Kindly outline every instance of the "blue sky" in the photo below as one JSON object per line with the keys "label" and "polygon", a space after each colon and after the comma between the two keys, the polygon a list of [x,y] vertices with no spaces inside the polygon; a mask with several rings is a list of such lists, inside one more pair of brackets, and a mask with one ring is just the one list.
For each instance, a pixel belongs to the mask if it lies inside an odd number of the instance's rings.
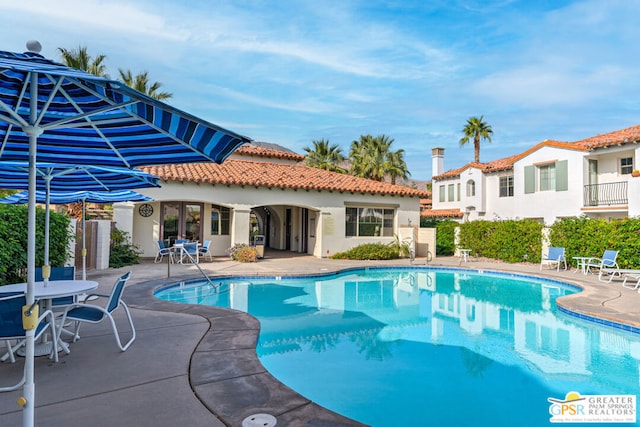
{"label": "blue sky", "polygon": [[59,61],[58,46],[70,49],[84,44],[92,54],[105,54],[109,73],[115,79],[119,68],[150,72],[151,80],[163,82],[164,89],[174,94],[171,105],[257,140],[280,144],[302,154],[313,140],[327,139],[347,153],[351,142],[366,134],[384,134],[394,139],[394,149],[404,149],[412,178],[425,181],[431,178],[431,148],[445,147],[445,169],[457,168],[473,160],[473,146],[460,147],[461,130],[469,117],[482,115],[494,130],[493,143],[482,143],[481,162],[516,154],[546,139],[571,141],[640,124],[640,48],[640,1],[486,0],[336,0],[232,0],[134,0],[110,1],[88,0],[0,0],[2,50],[24,51],[27,39],[40,40],[44,55]]}

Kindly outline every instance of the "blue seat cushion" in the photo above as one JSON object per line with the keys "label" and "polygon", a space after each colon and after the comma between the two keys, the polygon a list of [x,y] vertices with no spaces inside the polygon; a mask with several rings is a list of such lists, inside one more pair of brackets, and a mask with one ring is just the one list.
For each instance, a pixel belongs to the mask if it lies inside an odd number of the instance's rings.
{"label": "blue seat cushion", "polygon": [[101,321],[104,316],[103,312],[89,306],[87,307],[77,307],[72,309],[68,311],[67,315],[67,319],[76,319],[83,320],[91,322],[97,322]]}

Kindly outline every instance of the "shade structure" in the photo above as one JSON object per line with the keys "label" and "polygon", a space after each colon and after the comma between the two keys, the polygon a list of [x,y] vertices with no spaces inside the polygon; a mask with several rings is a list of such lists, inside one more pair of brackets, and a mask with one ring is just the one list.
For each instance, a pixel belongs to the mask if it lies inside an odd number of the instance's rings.
{"label": "shade structure", "polygon": [[[37,162],[35,169],[37,178],[36,183],[36,189],[45,191],[49,190],[59,192],[72,192],[78,190],[107,192],[116,190],[145,188],[150,187],[159,187],[160,178],[136,169],[131,169],[101,166],[76,165],[56,163]],[[24,190],[28,189],[29,162],[0,161],[0,188],[9,189]]]}
{"label": "shade structure", "polygon": [[[45,228],[44,267],[49,268],[49,196],[54,193],[57,200],[50,203],[75,203],[89,198],[94,199],[99,203],[101,199],[105,199],[105,203],[117,201],[136,201],[146,197],[132,191],[118,192],[111,190],[152,187],[159,187],[159,177],[134,169],[128,169],[111,167],[45,163],[37,163],[35,169],[37,177],[36,184],[36,202],[45,204]],[[0,188],[17,189],[23,189],[28,188],[29,164],[24,162],[0,161]],[[28,203],[28,192],[8,197],[3,203]],[[85,217],[83,212],[83,223],[82,278],[86,279],[86,253],[84,221]],[[71,191],[79,188],[98,191],[100,193]]]}
{"label": "shade structure", "polygon": [[[36,192],[36,201],[46,206],[45,244],[44,265],[49,267],[49,204],[59,204],[82,203],[82,279],[86,281],[86,203],[109,203],[130,201],[134,202],[151,201],[151,198],[131,190],[117,190],[108,192],[94,191],[52,191],[48,192],[40,190]],[[20,192],[0,199],[0,203],[13,204],[24,204],[28,203],[28,192]]]}
{"label": "shade structure", "polygon": [[122,167],[127,168],[144,165],[211,161],[221,162],[236,148],[250,139],[205,121],[138,92],[117,81],[110,80],[70,68],[45,58],[36,52],[17,53],[0,51],[0,160],[27,160],[29,137],[34,136],[38,141],[37,156],[39,162],[65,163]]}
{"label": "shade structure", "polygon": [[[92,191],[58,191],[54,190],[50,192],[48,202],[51,204],[68,204],[81,202],[98,203],[110,203],[130,201],[136,202],[149,201],[154,199],[131,190],[117,190],[108,192]],[[28,192],[24,191],[0,199],[0,203],[13,204],[24,204],[28,203]],[[43,191],[36,191],[36,202],[42,204],[47,203],[47,194]]]}
{"label": "shade structure", "polygon": [[[99,77],[66,67],[39,54],[40,46],[39,42],[27,42],[33,52],[19,53],[0,51],[0,161],[29,161],[29,181],[27,269],[26,304],[34,304],[33,289],[35,274],[35,221],[36,161],[45,162],[130,167],[146,165],[211,161],[221,162],[237,147],[249,139],[202,120],[131,89],[119,82]],[[26,343],[23,426],[34,426],[35,388],[33,373],[33,330],[28,330]]]}

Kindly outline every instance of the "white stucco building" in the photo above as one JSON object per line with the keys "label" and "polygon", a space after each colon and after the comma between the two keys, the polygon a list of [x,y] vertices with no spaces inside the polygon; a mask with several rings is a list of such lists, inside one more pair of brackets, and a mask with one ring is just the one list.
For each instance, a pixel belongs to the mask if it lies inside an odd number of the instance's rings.
{"label": "white stucco building", "polygon": [[459,169],[444,171],[444,149],[439,148],[433,149],[433,209],[429,216],[438,216],[440,212],[446,213],[457,212],[462,221],[531,218],[550,224],[561,217],[575,217],[585,215],[590,217],[617,218],[640,216],[640,178],[634,178],[632,172],[637,169],[640,156],[640,125],[629,128],[573,142],[545,141],[520,154],[486,163],[470,163]]}
{"label": "white stucco building", "polygon": [[317,257],[325,257],[367,242],[391,242],[395,235],[412,236],[417,243],[422,233],[418,233],[420,209],[418,200],[427,196],[426,192],[411,188],[383,183],[308,167],[301,164],[304,156],[292,152],[250,145],[241,147],[220,165],[211,163],[156,166],[141,168],[161,178],[163,187],[139,191],[153,198],[153,202],[136,204],[128,203],[114,205],[114,220],[118,228],[130,233],[134,244],[140,247],[143,257],[154,257],[157,251],[156,241],[163,240],[170,244],[178,238],[212,242],[212,253],[216,256],[224,255],[227,249],[237,243],[253,244],[252,235],[264,235],[266,248],[311,254]]}

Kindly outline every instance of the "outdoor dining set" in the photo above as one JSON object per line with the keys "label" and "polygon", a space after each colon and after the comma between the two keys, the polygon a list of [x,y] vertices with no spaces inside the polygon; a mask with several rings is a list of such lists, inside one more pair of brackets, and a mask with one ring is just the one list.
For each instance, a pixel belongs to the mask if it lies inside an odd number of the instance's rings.
{"label": "outdoor dining set", "polygon": [[[6,186],[4,180],[0,188],[27,190],[27,212],[26,283],[2,286],[0,299],[2,332],[15,331],[19,348],[25,349],[23,378],[13,389],[21,388],[22,426],[35,425],[36,385],[34,370],[35,337],[49,334],[55,354],[57,345],[66,346],[58,339],[64,332],[66,324],[56,324],[53,300],[58,297],[77,295],[74,291],[47,295],[39,293],[46,288],[56,289],[53,277],[43,277],[43,282],[35,281],[36,257],[36,190],[53,191],[62,178],[49,174],[39,175],[36,170],[44,164],[66,164],[70,168],[81,165],[115,168],[124,175],[140,172],[136,167],[176,163],[222,162],[240,145],[251,142],[250,138],[235,133],[152,98],[120,82],[66,66],[40,54],[42,47],[38,41],[27,41],[27,52],[0,51],[0,139],[2,143],[0,154],[0,167],[11,162],[20,162],[25,173],[15,178],[14,186]],[[70,305],[63,313],[66,321],[83,322],[108,318],[107,314],[121,306],[126,308],[119,296],[129,275],[125,275],[117,282],[106,306],[100,312],[90,309],[96,304]],[[76,182],[76,190],[107,191],[136,188],[126,185],[127,178],[122,176],[114,181],[124,185],[117,188],[104,187],[99,180]],[[97,283],[80,279],[78,294],[97,288]],[[7,352],[10,359],[16,349],[14,344]],[[45,261],[42,272],[49,273],[50,266]],[[43,304],[42,315],[38,313],[39,302]],[[4,336],[0,336],[0,344],[7,342]],[[67,192],[70,187],[56,188]],[[121,347],[126,349],[130,342]]]}
{"label": "outdoor dining set", "polygon": [[177,263],[181,264],[190,263],[198,264],[200,260],[200,257],[208,257],[210,262],[212,261],[211,246],[211,240],[206,240],[202,243],[185,239],[176,239],[173,245],[169,246],[164,240],[157,240],[157,252],[154,261],[156,263],[161,263],[166,255],[171,263]]}
{"label": "outdoor dining set", "polygon": [[[75,267],[60,267],[49,269],[37,268],[34,289],[35,302],[31,305],[27,304],[25,295],[26,283],[8,285],[0,287],[0,343],[5,345],[4,355],[0,349],[0,360],[16,363],[16,355],[25,355],[27,325],[23,321],[23,315],[35,330],[34,340],[40,340],[34,347],[34,356],[47,356],[57,362],[59,350],[70,354],[69,344],[63,340],[63,336],[70,336],[75,343],[80,337],[79,332],[82,323],[99,323],[105,320],[110,322],[117,344],[121,351],[126,351],[136,338],[135,328],[128,307],[121,298],[126,283],[130,276],[130,272],[120,277],[113,287],[110,295],[90,293],[98,288],[98,282],[89,280],[75,280]],[[123,344],[112,313],[120,307],[124,310],[130,329],[130,338]],[[0,387],[0,392],[14,390],[24,385],[24,377],[18,384]],[[106,304],[96,304],[88,302],[101,297],[108,299]]]}
{"label": "outdoor dining set", "polygon": [[[622,286],[630,289],[637,290],[640,294],[640,269],[621,269],[617,262],[618,250],[605,250],[602,257],[574,256],[572,258],[576,264],[576,269],[573,273],[580,272],[585,275],[598,271],[598,279],[601,281],[611,282],[616,277],[623,279]],[[558,272],[562,266],[567,270],[567,261],[564,247],[549,247],[547,254],[542,256],[540,270],[544,264],[557,267]],[[626,283],[630,280],[636,284]]]}

